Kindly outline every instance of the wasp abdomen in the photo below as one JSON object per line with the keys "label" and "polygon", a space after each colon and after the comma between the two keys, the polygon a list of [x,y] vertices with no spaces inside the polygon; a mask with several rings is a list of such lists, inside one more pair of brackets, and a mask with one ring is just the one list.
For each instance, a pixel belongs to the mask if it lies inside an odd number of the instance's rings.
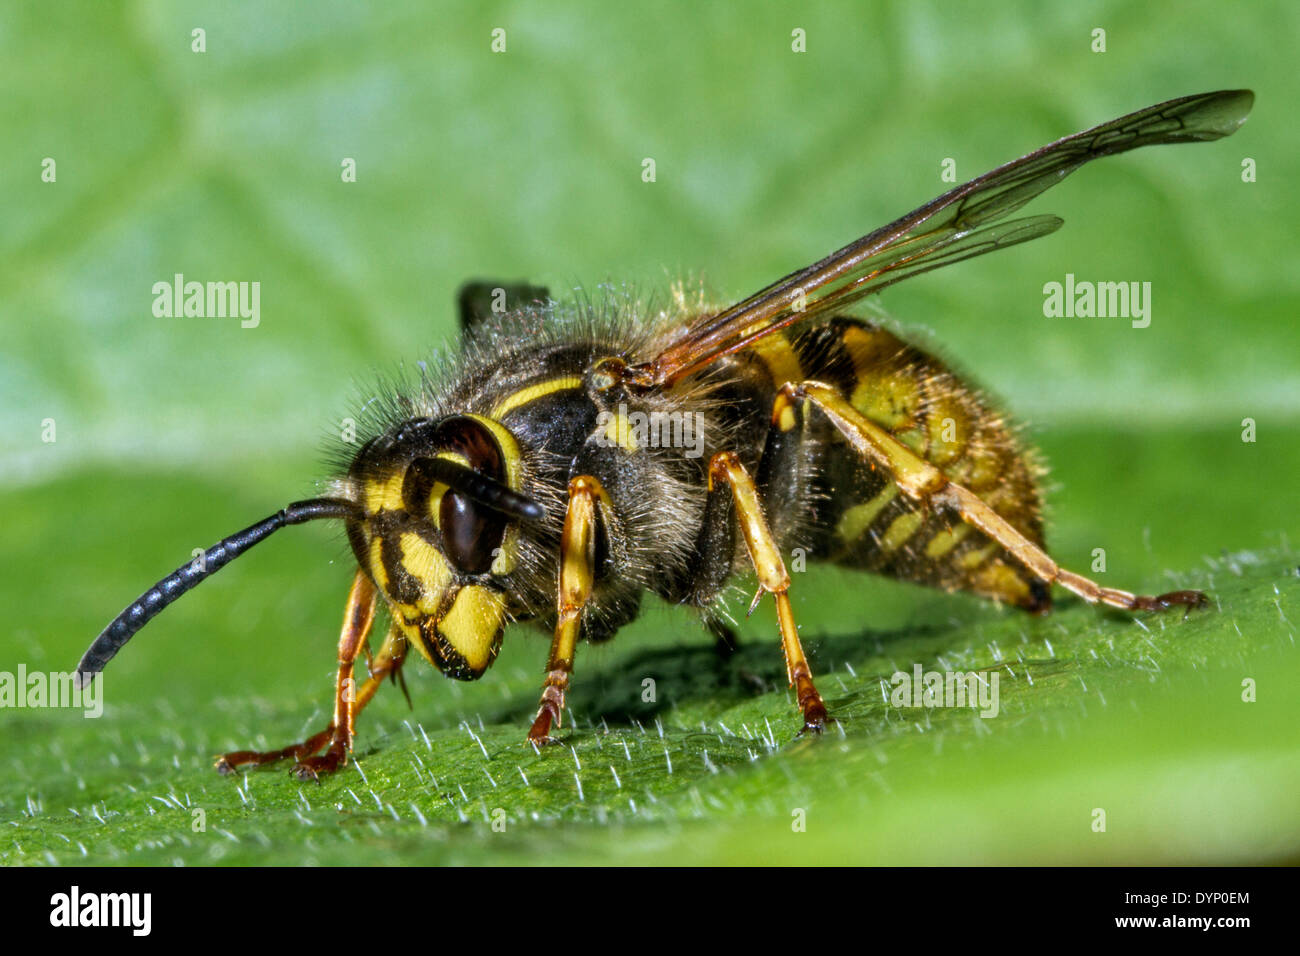
{"label": "wasp abdomen", "polygon": [[[775,381],[817,380],[835,388],[858,410],[956,483],[971,490],[1036,545],[1043,539],[1037,478],[1040,470],[1019,446],[1007,422],[978,393],[939,360],[883,328],[858,320],[840,317],[804,330],[790,341],[773,334],[759,355]],[[817,557],[836,563],[949,590],[967,590],[1033,610],[1047,608],[1047,590],[1000,546],[954,515],[908,500],[893,480],[866,464],[826,421],[814,414],[789,436],[799,447],[794,454],[772,446],[768,451],[785,462],[769,462],[763,472],[767,493],[779,496],[783,484],[815,509],[810,542]]]}

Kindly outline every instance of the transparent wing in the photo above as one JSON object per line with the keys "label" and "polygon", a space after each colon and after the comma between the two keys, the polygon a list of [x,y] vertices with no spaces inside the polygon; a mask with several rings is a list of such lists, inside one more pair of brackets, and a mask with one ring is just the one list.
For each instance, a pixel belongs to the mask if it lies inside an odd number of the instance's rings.
{"label": "transparent wing", "polygon": [[800,271],[790,275],[719,314],[702,318],[681,338],[649,362],[628,369],[630,380],[651,385],[666,385],[785,326],[845,306],[898,281],[946,265],[1043,236],[1060,227],[1064,221],[1054,216],[1038,216],[999,222],[1088,161],[1153,144],[1212,141],[1232,134],[1243,124],[1255,98],[1250,90],[1227,90],[1189,96],[1160,103],[1049,144],[958,187]]}

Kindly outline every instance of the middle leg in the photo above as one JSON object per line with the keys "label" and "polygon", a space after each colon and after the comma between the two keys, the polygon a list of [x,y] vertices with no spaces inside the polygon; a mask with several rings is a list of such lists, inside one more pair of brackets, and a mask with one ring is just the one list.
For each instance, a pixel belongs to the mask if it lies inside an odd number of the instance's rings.
{"label": "middle leg", "polygon": [[812,675],[799,639],[788,594],[790,579],[771,531],[764,516],[753,481],[734,452],[720,452],[710,460],[709,491],[713,491],[715,481],[727,482],[736,508],[737,517],[750,558],[759,580],[760,588],[751,607],[751,612],[765,592],[774,595],[789,684],[796,689],[796,698],[804,719],[803,731],[821,732],[826,724],[832,721],[813,682]]}
{"label": "middle leg", "polygon": [[560,726],[584,609],[591,597],[595,579],[597,511],[601,503],[608,500],[604,489],[593,476],[574,477],[569,483],[569,500],[562,532],[557,593],[557,618],[539,710],[526,740],[534,746],[557,742],[550,734],[551,725]]}

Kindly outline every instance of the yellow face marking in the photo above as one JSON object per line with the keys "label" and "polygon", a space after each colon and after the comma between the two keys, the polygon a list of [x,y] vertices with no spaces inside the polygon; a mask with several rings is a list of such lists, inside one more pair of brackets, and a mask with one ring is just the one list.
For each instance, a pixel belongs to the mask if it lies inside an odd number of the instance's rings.
{"label": "yellow face marking", "polygon": [[494,407],[491,414],[493,418],[500,418],[520,407],[555,392],[579,389],[584,385],[583,378],[576,376],[565,376],[544,381],[521,389],[507,396]]}
{"label": "yellow face marking", "polygon": [[938,558],[947,554],[971,532],[971,526],[963,523],[949,530],[942,531],[935,535],[926,546],[925,553],[927,557]]}
{"label": "yellow face marking", "polygon": [[903,544],[917,531],[924,519],[924,515],[918,512],[910,512],[898,516],[890,525],[881,541],[881,549],[887,553],[897,550]]}
{"label": "yellow face marking", "polygon": [[438,630],[457,652],[462,655],[470,668],[481,671],[492,662],[492,650],[505,618],[505,600],[503,595],[479,585],[469,585],[460,590],[446,616],[438,625]]}
{"label": "yellow face marking", "polygon": [[857,541],[876,519],[884,508],[898,496],[898,486],[892,482],[870,501],[853,506],[845,510],[837,525],[837,535],[847,543]]}
{"label": "yellow face marking", "polygon": [[608,440],[630,453],[636,452],[638,448],[634,432],[626,416],[620,413],[616,413],[611,416],[605,430],[605,435]]}
{"label": "yellow face marking", "polygon": [[398,625],[406,639],[409,646],[413,646],[431,666],[438,668],[438,664],[426,645],[418,622],[419,616],[415,609],[407,605],[397,605],[396,607],[403,613],[407,613],[408,617],[397,621]]}
{"label": "yellow face marking", "polygon": [[364,490],[364,501],[367,514],[375,514],[382,510],[400,510],[403,506],[403,493],[404,473],[395,473],[383,479],[367,481]]}
{"label": "yellow face marking", "polygon": [[382,538],[375,538],[370,541],[369,562],[369,569],[373,579],[383,593],[387,594],[389,589],[389,582],[387,573],[382,560]]}
{"label": "yellow face marking", "polygon": [[428,615],[436,613],[444,593],[450,585],[452,577],[450,569],[443,555],[432,545],[413,532],[404,532],[399,539],[402,566],[408,574],[420,583],[422,595],[417,605],[419,612]]}

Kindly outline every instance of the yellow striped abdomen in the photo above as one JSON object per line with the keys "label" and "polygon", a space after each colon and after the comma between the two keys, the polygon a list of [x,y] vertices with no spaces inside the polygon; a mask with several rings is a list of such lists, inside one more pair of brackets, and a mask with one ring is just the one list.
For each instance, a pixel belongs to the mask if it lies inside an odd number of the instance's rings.
{"label": "yellow striped abdomen", "polygon": [[[955,482],[971,490],[1031,541],[1042,545],[1041,498],[1036,484],[1041,470],[1020,447],[1004,418],[973,388],[935,358],[883,328],[853,319],[837,318],[801,332],[792,342],[804,378],[821,381],[838,389],[853,406]],[[886,474],[869,466],[823,421],[806,424],[808,438],[820,444],[821,490],[826,500],[820,507],[821,540],[817,552],[838,563],[949,590],[967,590],[1027,608],[1044,609],[1048,591],[1000,547],[953,515],[936,513],[905,498]]]}

